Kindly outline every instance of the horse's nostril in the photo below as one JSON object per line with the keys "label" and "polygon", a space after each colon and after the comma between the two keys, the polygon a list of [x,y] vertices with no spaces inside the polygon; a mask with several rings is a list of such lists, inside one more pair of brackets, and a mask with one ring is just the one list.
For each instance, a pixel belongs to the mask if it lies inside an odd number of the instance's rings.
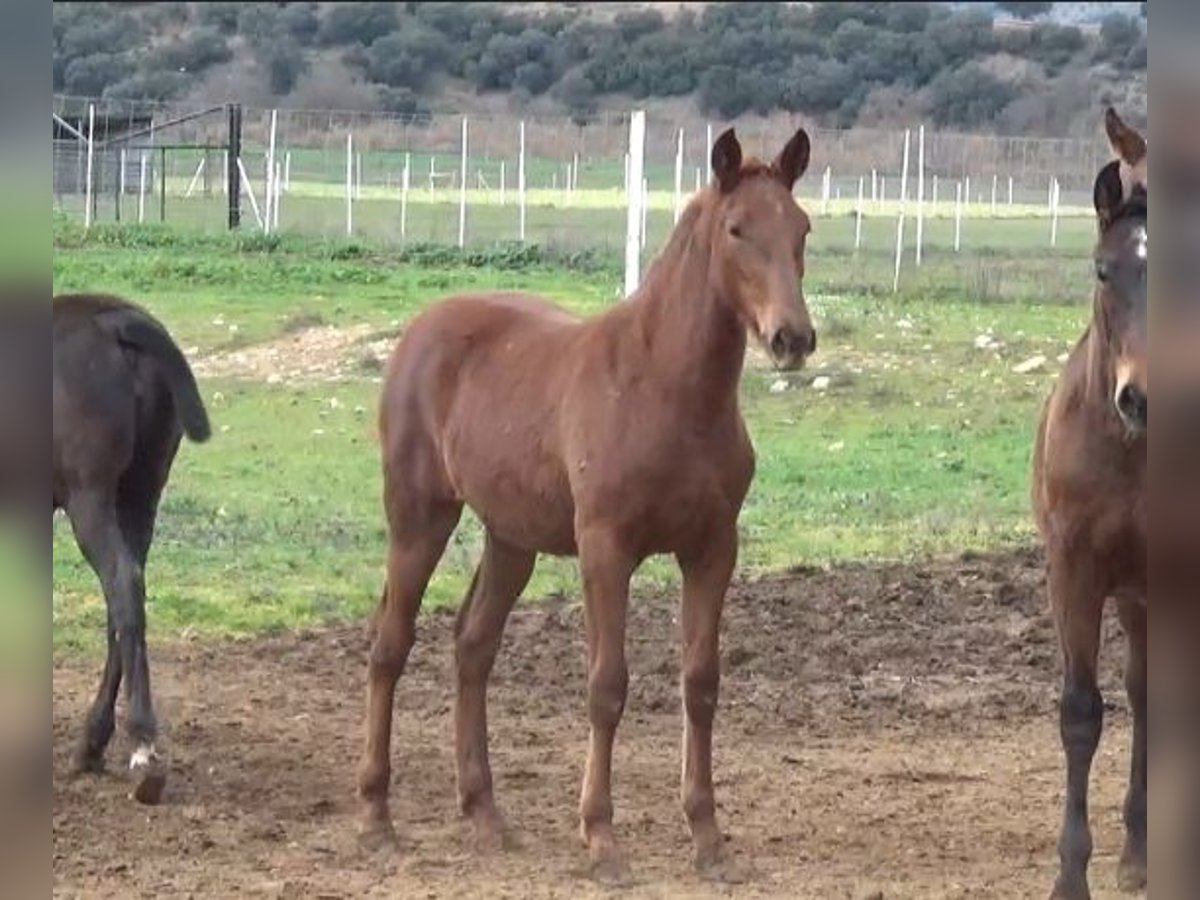
{"label": "horse's nostril", "polygon": [[770,348],[773,355],[777,357],[782,357],[788,352],[788,341],[784,330],[780,329],[775,332],[770,340]]}
{"label": "horse's nostril", "polygon": [[1126,384],[1119,391],[1116,400],[1117,410],[1126,421],[1143,427],[1147,422],[1148,405],[1146,394],[1133,384]]}
{"label": "horse's nostril", "polygon": [[810,329],[808,333],[809,338],[808,341],[808,350],[809,354],[815,353],[817,349],[817,334],[815,329]]}

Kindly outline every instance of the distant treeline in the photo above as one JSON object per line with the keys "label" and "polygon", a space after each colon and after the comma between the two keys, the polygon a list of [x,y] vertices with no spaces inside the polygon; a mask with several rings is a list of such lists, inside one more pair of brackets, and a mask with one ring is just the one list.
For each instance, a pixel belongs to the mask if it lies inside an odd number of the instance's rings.
{"label": "distant treeline", "polygon": [[[582,124],[594,115],[605,94],[640,99],[694,95],[702,111],[724,118],[781,110],[805,114],[828,124],[848,126],[874,117],[872,108],[893,97],[909,98],[939,126],[992,128],[1018,101],[1066,79],[1087,86],[1101,74],[1111,81],[1145,73],[1147,56],[1144,22],[1115,12],[1103,20],[1098,35],[1088,36],[1078,28],[1040,21],[994,28],[991,11],[921,3],[714,3],[665,18],[652,7],[602,18],[581,4],[561,4],[547,11],[500,3],[157,3],[150,4],[78,3],[53,5],[55,92],[130,99],[173,100],[185,95],[203,73],[240,57],[254,60],[254,70],[276,96],[286,97],[317,61],[332,55],[376,91],[379,108],[416,115],[435,106],[441,89],[451,83],[528,98],[549,95]],[[1028,15],[1049,4],[1001,4]]]}

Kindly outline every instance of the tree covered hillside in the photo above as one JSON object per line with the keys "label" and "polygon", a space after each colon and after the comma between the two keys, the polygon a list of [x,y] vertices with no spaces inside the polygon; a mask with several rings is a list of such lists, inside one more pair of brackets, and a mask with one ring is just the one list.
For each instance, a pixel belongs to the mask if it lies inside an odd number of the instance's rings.
{"label": "tree covered hillside", "polygon": [[626,4],[614,15],[600,4],[400,3],[55,3],[53,86],[60,93],[128,99],[269,102],[287,106],[375,108],[410,114],[461,106],[472,96],[504,95],[515,109],[534,104],[567,112],[583,124],[602,108],[627,108],[629,103],[682,97],[715,118],[792,111],[829,125],[880,125],[901,113],[953,128],[1055,134],[1093,127],[1097,103],[1111,101],[1145,115],[1146,37],[1143,18],[1115,11],[1090,31],[1048,21],[993,21],[991,10],[927,3],[709,3],[663,11],[654,4]]}

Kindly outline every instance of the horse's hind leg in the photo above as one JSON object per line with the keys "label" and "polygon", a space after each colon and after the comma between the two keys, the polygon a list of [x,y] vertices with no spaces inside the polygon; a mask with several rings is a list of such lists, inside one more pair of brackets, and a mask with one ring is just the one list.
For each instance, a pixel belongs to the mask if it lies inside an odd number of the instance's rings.
{"label": "horse's hind leg", "polygon": [[1059,841],[1060,872],[1052,894],[1053,900],[1090,900],[1087,870],[1093,847],[1088,818],[1088,787],[1091,765],[1102,732],[1103,706],[1097,683],[1097,665],[1104,597],[1090,577],[1090,560],[1072,561],[1053,559],[1050,566],[1049,589],[1064,664],[1064,680],[1060,709],[1061,736],[1066,758],[1067,780],[1064,816]]}
{"label": "horse's hind leg", "polygon": [[461,504],[444,502],[430,505],[415,516],[410,508],[400,516],[389,511],[391,530],[387,567],[387,579],[375,620],[375,635],[368,663],[367,707],[365,745],[358,775],[358,791],[362,806],[360,838],[365,845],[372,848],[391,843],[394,837],[388,806],[392,717],[396,683],[403,671],[415,638],[415,621],[426,586],[458,521],[461,511]]}
{"label": "horse's hind leg", "polygon": [[456,702],[456,746],[459,802],[462,814],[472,821],[479,849],[497,849],[503,842],[503,825],[495,805],[487,745],[486,688],[508,615],[532,574],[536,554],[506,545],[489,532],[486,539],[485,551],[457,620],[455,654],[458,680]]}
{"label": "horse's hind leg", "polygon": [[120,524],[114,492],[93,490],[75,494],[68,503],[68,511],[78,543],[103,585],[109,619],[110,653],[103,680],[89,719],[86,745],[81,754],[85,758],[103,753],[103,747],[112,731],[112,710],[118,682],[124,677],[129,713],[127,729],[136,746],[129,766],[136,782],[135,796],[140,802],[157,803],[165,783],[165,771],[154,748],[158,724],[152,707],[145,637],[145,594],[143,568],[138,554],[127,539]]}
{"label": "horse's hind leg", "polygon": [[1147,882],[1147,701],[1148,680],[1147,659],[1147,607],[1123,598],[1119,606],[1120,617],[1127,641],[1125,680],[1133,721],[1133,743],[1129,786],[1124,805],[1126,840],[1119,867],[1119,885],[1123,891],[1132,893],[1145,889]]}

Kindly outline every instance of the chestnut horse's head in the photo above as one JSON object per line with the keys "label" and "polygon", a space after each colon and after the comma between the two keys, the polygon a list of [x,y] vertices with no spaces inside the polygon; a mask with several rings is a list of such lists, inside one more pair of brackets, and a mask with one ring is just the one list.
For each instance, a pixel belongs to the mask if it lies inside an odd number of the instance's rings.
{"label": "chestnut horse's head", "polygon": [[1107,164],[1098,174],[1093,190],[1099,230],[1094,256],[1096,283],[1094,320],[1111,362],[1112,403],[1125,426],[1132,434],[1143,434],[1147,426],[1148,399],[1147,350],[1147,229],[1146,144],[1139,134],[1123,124],[1110,107],[1106,115],[1107,131],[1119,158]]}
{"label": "chestnut horse's head", "polygon": [[741,147],[732,128],[724,132],[712,147],[712,167],[716,190],[711,276],[718,295],[733,305],[748,329],[757,337],[779,369],[798,369],[816,348],[816,335],[804,298],[802,287],[806,242],[811,227],[809,218],[793,197],[792,188],[809,163],[810,143],[805,130],[798,130],[770,166],[754,161],[743,162]]}

